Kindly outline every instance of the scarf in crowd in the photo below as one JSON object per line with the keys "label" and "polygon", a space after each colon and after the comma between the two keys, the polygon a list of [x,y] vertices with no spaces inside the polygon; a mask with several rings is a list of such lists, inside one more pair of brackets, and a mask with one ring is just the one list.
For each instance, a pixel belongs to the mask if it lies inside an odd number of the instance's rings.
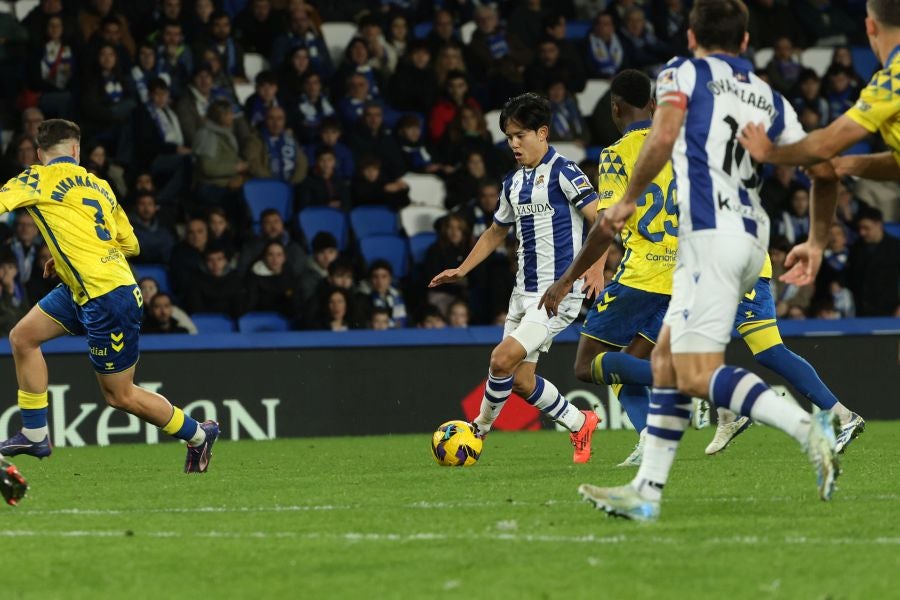
{"label": "scarf in crowd", "polygon": [[380,97],[380,92],[375,75],[375,72],[373,68],[367,64],[357,66],[356,72],[366,77],[369,83],[370,91],[370,95],[373,97]]}
{"label": "scarf in crowd", "polygon": [[30,280],[33,266],[37,256],[37,244],[32,244],[29,248],[25,248],[21,241],[15,239],[10,243],[10,247],[16,259],[19,281],[26,282]]}
{"label": "scarf in crowd", "polygon": [[297,164],[297,154],[299,150],[298,144],[294,138],[285,131],[279,136],[272,136],[264,131],[263,134],[267,144],[270,168],[273,176],[284,181],[291,181]]}
{"label": "scarf in crowd", "polygon": [[237,62],[235,45],[232,39],[228,38],[224,44],[216,44],[215,49],[222,60],[225,72],[233,76],[238,74],[239,68]]}
{"label": "scarf in crowd", "polygon": [[261,127],[265,120],[267,110],[273,106],[279,106],[277,98],[274,98],[271,105],[266,105],[259,95],[254,95],[249,104],[249,120],[251,128]]}
{"label": "scarf in crowd", "polygon": [[116,104],[122,100],[124,96],[124,89],[121,82],[113,76],[108,76],[104,75],[102,78],[103,84],[103,89],[107,99],[111,104]]}
{"label": "scarf in crowd", "polygon": [[305,94],[301,97],[298,108],[303,118],[303,124],[310,129],[315,129],[324,118],[335,114],[335,110],[327,98],[321,95],[317,102],[311,102]]}
{"label": "scarf in crowd", "polygon": [[147,105],[149,112],[155,123],[162,139],[167,143],[179,146],[184,145],[184,137],[177,117],[170,107],[160,108],[150,102]]}
{"label": "scarf in crowd", "polygon": [[131,69],[131,77],[134,82],[136,90],[142,103],[147,103],[149,100],[149,95],[148,84],[150,80],[157,77],[165,81],[167,85],[171,86],[171,77],[166,73],[159,73],[157,68],[151,71],[145,71],[138,64]]}
{"label": "scarf in crowd", "polygon": [[623,60],[624,52],[622,45],[618,37],[614,34],[609,43],[605,42],[602,38],[593,35],[589,36],[590,52],[590,57],[595,70],[600,73],[611,76],[617,71]]}
{"label": "scarf in crowd", "polygon": [[[51,41],[45,45],[44,54],[41,60],[41,75],[43,79],[55,87],[59,89],[65,88],[72,74],[71,66],[73,61],[72,51],[70,47],[62,44],[61,42]],[[70,68],[61,68],[65,65]]]}
{"label": "scarf in crowd", "polygon": [[511,52],[506,37],[506,32],[499,28],[493,33],[486,36],[486,41],[491,57],[496,60],[505,57]]}
{"label": "scarf in crowd", "polygon": [[203,96],[200,91],[196,89],[192,84],[189,88],[195,107],[199,115],[206,115],[209,105],[212,99],[212,93],[208,98]]}
{"label": "scarf in crowd", "polygon": [[421,145],[403,145],[401,148],[404,153],[410,161],[411,166],[414,171],[423,169],[432,163],[432,159],[426,148]]}
{"label": "scarf in crowd", "polygon": [[552,104],[552,125],[551,130],[557,136],[562,139],[569,139],[582,135],[581,126],[576,114],[577,108],[568,102],[564,101],[558,104]]}

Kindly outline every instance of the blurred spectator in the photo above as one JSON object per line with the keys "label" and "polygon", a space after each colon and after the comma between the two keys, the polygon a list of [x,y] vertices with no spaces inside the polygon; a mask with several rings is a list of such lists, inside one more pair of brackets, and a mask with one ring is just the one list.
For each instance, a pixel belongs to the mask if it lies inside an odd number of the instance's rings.
{"label": "blurred spectator", "polygon": [[140,246],[140,254],[131,259],[136,263],[151,263],[168,264],[171,258],[172,251],[176,243],[175,237],[168,227],[163,224],[158,217],[159,207],[155,198],[152,194],[144,192],[138,195],[131,221]]}
{"label": "blurred spectator", "polygon": [[265,70],[257,74],[255,81],[255,91],[247,100],[244,105],[244,117],[253,131],[263,126],[268,109],[274,106],[280,106],[278,99],[279,86],[277,77],[273,71]]}
{"label": "blurred spectator", "polygon": [[436,141],[441,139],[450,123],[462,106],[469,106],[476,109],[480,112],[481,108],[477,101],[469,93],[469,85],[465,74],[461,71],[453,71],[448,73],[445,85],[445,95],[432,107],[429,118],[428,127],[431,140]]}
{"label": "blurred spectator", "polygon": [[[72,92],[77,63],[74,49],[66,37],[63,18],[54,15],[47,20],[46,27],[39,36],[31,38],[33,43],[27,66],[29,88],[38,95],[41,109],[55,117],[70,117],[74,106]],[[41,44],[33,44],[38,40],[42,40]]]}
{"label": "blurred spectator", "polygon": [[[468,223],[463,216],[457,213],[451,213],[440,223],[437,241],[427,249],[423,269],[426,281],[430,281],[435,276],[444,270],[458,267],[471,250],[473,243],[471,230]],[[467,282],[464,280],[460,282],[443,286],[428,291],[427,298],[428,302],[437,306],[443,314],[454,299],[460,298],[465,294]]]}
{"label": "blurred spectator", "polygon": [[301,299],[304,303],[313,296],[321,281],[324,281],[328,274],[329,267],[338,257],[337,242],[333,235],[327,232],[319,232],[313,238],[311,243],[312,255],[307,259],[305,267],[301,272]]}
{"label": "blurred spectator", "polygon": [[748,26],[750,45],[755,49],[773,47],[777,38],[786,37],[802,45],[806,42],[801,34],[795,18],[788,3],[777,0],[751,0],[747,3],[749,10],[749,21]]}
{"label": "blurred spectator", "polygon": [[[183,9],[182,0],[159,0],[155,5],[151,13],[144,23],[135,23],[135,26],[139,28],[140,32],[136,37],[140,39],[144,38],[158,40],[164,33],[166,25],[170,23],[177,23],[182,24],[187,22],[192,19]],[[195,0],[195,3],[200,7],[200,11],[210,0]]]}
{"label": "blurred spectator", "polygon": [[329,50],[322,36],[316,29],[305,8],[297,7],[290,11],[290,16],[288,24],[288,31],[274,40],[269,60],[271,65],[282,65],[285,59],[296,48],[300,46],[306,47],[309,51],[310,60],[314,68],[325,77],[329,77],[333,71]]}
{"label": "blurred spectator", "polygon": [[[505,30],[500,24],[496,9],[491,5],[482,5],[476,11],[475,21],[477,26],[468,48],[471,58],[468,63],[475,80],[487,82],[488,89],[492,105],[500,105],[506,98],[521,92],[523,83],[522,70],[532,61],[531,45],[527,44],[511,31]],[[535,30],[536,34],[532,44],[536,44],[541,31],[540,18],[538,13]],[[529,37],[531,26],[524,30]]]}
{"label": "blurred spectator", "polygon": [[809,312],[812,318],[834,320],[841,318],[841,314],[836,308],[832,299],[827,297],[814,300],[811,304]]}
{"label": "blurred spectator", "polygon": [[891,316],[896,312],[900,298],[900,240],[884,232],[882,211],[874,208],[870,208],[860,214],[858,220],[859,240],[851,247],[848,262],[848,283],[854,297],[858,316]]}
{"label": "blurred spectator", "polygon": [[307,146],[307,154],[308,162],[314,162],[317,154],[322,148],[327,148],[333,151],[337,164],[336,169],[340,177],[347,179],[352,178],[355,172],[355,159],[351,150],[345,143],[341,142],[342,130],[341,122],[337,119],[332,117],[327,117],[321,121],[319,129],[319,142]]}
{"label": "blurred spectator", "polygon": [[801,306],[795,305],[788,305],[787,312],[783,315],[778,316],[783,319],[798,320],[803,320],[807,319],[805,310]]}
{"label": "blurred spectator", "polygon": [[383,33],[379,20],[370,14],[361,18],[359,22],[359,36],[364,42],[369,56],[368,65],[384,76],[390,75],[393,71],[399,58],[394,48],[387,45]]}
{"label": "blurred spectator", "polygon": [[807,32],[809,45],[820,45],[824,46],[847,43],[849,38],[858,32],[859,27],[851,17],[842,9],[838,3],[827,0],[800,0],[791,4],[803,30]]}
{"label": "blurred spectator", "polygon": [[310,72],[304,78],[302,84],[303,90],[296,107],[298,115],[293,119],[296,124],[295,129],[304,141],[311,141],[319,127],[326,118],[333,117],[336,113],[328,98],[323,94],[322,83],[320,75],[314,72]]}
{"label": "blurred spectator", "polygon": [[466,328],[469,326],[470,316],[469,306],[464,300],[454,300],[449,306],[447,312],[447,320],[450,327],[457,328]]}
{"label": "blurred spectator", "polygon": [[99,28],[88,41],[83,50],[89,55],[94,55],[99,47],[104,44],[112,46],[116,52],[119,64],[123,70],[130,70],[134,60],[135,52],[134,40],[129,39],[129,43],[125,43],[123,28],[119,20],[112,16],[107,16],[101,20]]}
{"label": "blurred spectator", "polygon": [[[525,0],[517,3],[509,16],[508,30],[527,47],[534,48],[543,34],[543,27],[542,18],[549,7],[542,6],[542,0]],[[479,14],[476,10],[475,18],[478,23]]]}
{"label": "blurred spectator", "polygon": [[420,328],[429,329],[442,329],[447,327],[446,321],[440,308],[434,305],[428,305],[423,312],[423,316],[419,326]]}
{"label": "blurred spectator", "polygon": [[565,62],[561,55],[558,43],[553,38],[546,38],[539,43],[537,58],[526,69],[524,73],[525,88],[533,90],[546,90],[552,81],[560,81],[564,83],[566,90],[574,93],[582,91],[585,86],[585,79],[580,69],[575,65]]}
{"label": "blurred spectator", "polygon": [[117,55],[113,47],[104,43],[99,48],[94,69],[86,84],[82,98],[82,120],[83,138],[90,139],[95,138],[105,142],[115,149],[115,155],[126,160],[130,158],[133,144],[132,127],[127,125],[137,104],[137,97],[131,83],[124,75],[118,63]]}
{"label": "blurred spectator", "polygon": [[549,141],[572,141],[586,145],[588,133],[586,125],[582,117],[576,101],[568,92],[566,85],[560,80],[552,80],[547,89],[547,95],[551,108],[551,121]]}
{"label": "blurred spectator", "polygon": [[461,214],[463,214],[469,223],[474,240],[477,240],[484,231],[489,228],[493,221],[493,216],[499,201],[500,185],[494,181],[486,180],[479,185],[476,201],[471,201],[466,205],[461,207]]}
{"label": "blurred spectator", "polygon": [[26,28],[12,15],[7,13],[0,13],[0,116],[0,124],[5,128],[10,126],[12,122],[6,119],[14,115],[13,106],[21,91],[23,82],[22,78],[24,59],[27,53],[28,35]]}
{"label": "blurred spectator", "polygon": [[408,191],[408,184],[402,179],[390,179],[384,171],[381,161],[376,156],[370,156],[359,161],[359,171],[352,184],[351,195],[353,206],[374,205],[385,206],[395,211],[409,204]]}
{"label": "blurred spectator", "polygon": [[559,12],[552,12],[545,15],[542,20],[543,33],[543,37],[555,41],[559,49],[560,55],[562,62],[572,69],[577,79],[584,81],[587,77],[584,67],[584,60],[579,51],[577,45],[567,38],[567,21],[565,16]]}
{"label": "blurred spectator", "polygon": [[648,71],[654,74],[657,69],[671,57],[671,51],[667,45],[656,37],[651,26],[647,23],[644,11],[636,5],[626,11],[623,25],[619,33],[625,52],[629,57],[629,63],[634,67]]}
{"label": "blurred spectator", "polygon": [[137,195],[144,192],[149,192],[155,196],[157,192],[155,184],[149,171],[145,170],[136,170],[130,184],[128,192],[125,203],[131,208],[135,203]]}
{"label": "blurred spectator", "polygon": [[[149,277],[139,278],[138,283],[144,303],[144,316],[145,320],[149,318],[150,308],[153,298],[160,292],[158,282],[154,279]],[[170,295],[170,309],[171,315],[177,325],[191,334],[198,334],[197,327],[185,311],[173,303],[174,299]]]}
{"label": "blurred spectator", "polygon": [[387,330],[392,328],[391,313],[391,309],[380,307],[376,307],[372,309],[370,316],[369,328],[373,330]]}
{"label": "blurred spectator", "polygon": [[789,208],[782,212],[776,229],[778,234],[786,238],[791,245],[802,242],[808,237],[810,224],[809,217],[809,190],[799,185],[795,185],[791,192]]}
{"label": "blurred spectator", "polygon": [[27,107],[22,112],[19,126],[15,133],[18,135],[26,135],[31,138],[36,140],[37,136],[37,131],[40,124],[44,119],[44,115],[40,108],[33,107]]}
{"label": "blurred spectator", "polygon": [[198,182],[197,195],[204,203],[223,205],[228,213],[233,213],[239,200],[240,190],[247,177],[248,165],[241,157],[240,150],[234,130],[234,116],[229,103],[225,100],[217,99],[210,104],[205,122],[197,133],[193,148],[196,159],[195,166],[195,177]]}
{"label": "blurred spectator", "polygon": [[449,74],[455,71],[461,71],[464,75],[466,72],[466,65],[463,56],[463,51],[461,46],[457,44],[448,44],[439,49],[433,62],[433,66],[438,85],[438,90],[444,88]]}
{"label": "blurred spectator", "polygon": [[224,249],[229,260],[233,259],[236,253],[237,241],[234,230],[227,218],[225,211],[221,207],[213,206],[206,211],[209,242]]}
{"label": "blurred spectator", "polygon": [[369,81],[363,74],[357,73],[351,73],[346,80],[346,92],[340,99],[337,104],[337,112],[345,126],[350,127],[356,124],[362,115],[364,105],[372,100]]}
{"label": "blurred spectator", "polygon": [[456,45],[460,44],[460,39],[455,31],[453,17],[451,13],[444,7],[435,11],[431,30],[425,38],[425,42],[430,52],[431,56],[436,56],[441,49],[448,45]]}
{"label": "blurred spectator", "polygon": [[844,45],[835,47],[832,58],[832,64],[837,64],[846,68],[851,80],[851,86],[859,90],[866,86],[867,82],[860,77],[854,64],[851,50],[849,46]]}
{"label": "blurred spectator", "polygon": [[136,125],[136,150],[135,163],[141,168],[149,168],[156,182],[160,182],[158,197],[161,202],[174,204],[189,187],[192,162],[191,150],[186,144],[179,120],[175,112],[170,106],[170,95],[168,85],[161,79],[153,79],[149,85],[149,102],[145,103],[137,112]]}
{"label": "blurred spectator", "polygon": [[111,162],[108,158],[105,146],[98,143],[92,143],[82,147],[82,155],[85,169],[89,172],[107,181],[110,185],[114,193],[119,197],[124,197],[127,186],[125,182],[125,170],[120,166]]}
{"label": "blurred spectator", "polygon": [[149,95],[149,83],[153,80],[158,78],[163,80],[167,85],[171,87],[171,79],[168,73],[162,72],[157,63],[157,56],[154,48],[151,43],[143,42],[138,46],[136,64],[129,70],[129,77],[141,103],[146,103],[150,100]]}
{"label": "blurred spectator", "polygon": [[275,241],[281,243],[285,250],[286,261],[291,272],[300,273],[306,260],[306,252],[300,244],[292,240],[290,234],[286,229],[282,216],[277,209],[266,209],[260,215],[260,235],[245,242],[238,265],[238,269],[241,274],[246,273],[254,261],[262,256],[268,243]]}
{"label": "blurred spectator", "polygon": [[173,303],[170,295],[164,292],[157,292],[149,302],[149,309],[145,315],[144,321],[141,328],[141,333],[148,334],[187,334],[188,330],[178,324],[172,315],[172,311]]}
{"label": "blurred spectator", "polygon": [[[286,102],[292,104],[298,101],[304,92],[304,83],[307,76],[318,73],[312,67],[308,49],[302,46],[297,46],[281,65],[272,65],[278,67],[279,87]],[[321,95],[321,76],[319,76],[319,87]]]}
{"label": "blurred spectator", "polygon": [[25,169],[39,162],[37,158],[37,145],[35,139],[27,135],[20,135],[12,140],[2,160],[2,168],[0,168],[0,181],[5,182],[19,174]]}
{"label": "blurred spectator", "polygon": [[[494,145],[483,113],[476,108],[466,105],[458,110],[456,115],[449,124],[438,147],[438,154],[441,162],[451,167],[442,170],[445,174],[450,175],[460,166],[464,164],[468,156],[474,152],[480,153],[485,162],[485,168],[490,176],[500,176],[508,167],[504,162],[503,157]],[[495,123],[490,126],[500,126]]]}
{"label": "blurred spectator", "polygon": [[853,194],[844,181],[838,182],[837,196],[836,219],[845,227],[845,231],[848,235],[848,241],[852,245],[857,238],[857,232],[861,215],[870,209],[870,205]]}
{"label": "blurred spectator", "polygon": [[202,65],[195,70],[185,93],[181,96],[176,105],[176,112],[187,146],[193,145],[196,134],[203,125],[210,103],[215,99],[212,95],[213,81],[211,72],[208,66]]}
{"label": "blurred spectator", "polygon": [[372,308],[388,308],[391,312],[392,327],[405,327],[407,320],[406,306],[402,294],[393,284],[393,270],[389,262],[380,259],[372,262],[369,268],[369,275],[368,280],[363,282],[360,287],[360,293],[367,297]]}
{"label": "blurred spectator", "polygon": [[334,86],[333,93],[343,93],[343,87],[352,75],[360,75],[368,81],[368,91],[371,97],[376,98],[381,97],[383,85],[382,72],[378,69],[373,68],[370,63],[371,56],[366,41],[359,37],[351,40],[345,51],[343,61],[333,77]]}
{"label": "blurred spectator", "polygon": [[786,37],[780,37],[775,42],[773,55],[766,68],[769,84],[783,95],[788,95],[793,91],[803,69],[790,38]]}
{"label": "blurred spectator", "polygon": [[32,306],[49,293],[54,288],[62,282],[57,274],[47,278],[43,276],[45,265],[53,257],[47,245],[41,245],[38,250],[37,257],[32,267],[34,273],[25,285],[25,292],[30,304]]}
{"label": "blurred spectator", "polygon": [[336,170],[337,161],[333,150],[324,146],[317,153],[315,163],[308,176],[301,185],[299,197],[299,209],[315,206],[327,206],[348,212],[351,207],[350,191],[346,180],[338,175]]}
{"label": "blurred spectator", "polygon": [[206,221],[198,217],[193,217],[187,222],[185,238],[173,248],[169,269],[170,278],[175,292],[182,300],[186,297],[192,280],[198,275],[203,264],[203,255],[209,244],[209,231]]}
{"label": "blurred spectator", "polygon": [[239,275],[228,267],[228,261],[223,248],[210,246],[204,253],[204,269],[193,278],[188,292],[186,306],[190,313],[201,312],[221,312],[235,318],[243,314],[245,302],[243,284]]}
{"label": "blurred spectator", "polygon": [[211,93],[215,98],[227,100],[236,116],[234,121],[244,123],[246,122],[240,116],[241,107],[238,102],[233,79],[223,67],[222,60],[217,51],[212,48],[204,48],[199,55],[202,64],[208,64],[213,83]]}
{"label": "blurred spectator", "polygon": [[398,110],[415,112],[421,114],[427,114],[434,105],[438,98],[438,87],[437,77],[431,65],[431,55],[427,45],[421,41],[415,41],[410,43],[407,54],[402,57],[390,81],[390,101],[392,106]]}
{"label": "blurred spectator", "polygon": [[851,291],[836,281],[832,281],[830,285],[831,299],[835,310],[838,314],[838,318],[851,318],[856,317],[855,302]]}
{"label": "blurred spectator", "polygon": [[271,311],[278,312],[289,317],[294,311],[297,280],[294,273],[286,260],[286,253],[284,245],[278,241],[270,241],[265,244],[263,252],[253,264],[247,277],[248,303],[248,311]]}
{"label": "blurred spectator", "polygon": [[356,322],[361,308],[360,304],[365,300],[357,294],[353,268],[350,263],[342,259],[337,259],[330,263],[327,269],[327,276],[319,281],[315,290],[298,312],[302,315],[307,326],[316,327],[316,323],[321,321],[328,309],[329,297],[333,289],[340,289],[346,291],[352,301],[349,308],[350,319]]}
{"label": "blurred spectator", "polygon": [[681,0],[656,0],[649,13],[652,17],[654,30],[660,39],[670,48],[673,55],[680,56],[688,56],[687,39],[686,33],[688,26],[688,11]]}
{"label": "blurred spectator", "polygon": [[823,262],[817,280],[817,287],[824,287],[833,282],[845,283],[847,279],[847,268],[849,253],[846,234],[844,228],[839,223],[830,225],[828,242],[823,254]]}
{"label": "blurred spectator", "polygon": [[248,139],[245,152],[248,162],[250,176],[256,178],[274,178],[296,186],[306,178],[308,167],[307,159],[302,147],[293,136],[292,132],[286,129],[286,120],[285,111],[279,106],[272,106],[267,110],[263,127]]}
{"label": "blurred spectator", "polygon": [[359,326],[352,316],[356,309],[353,298],[347,290],[339,288],[334,288],[328,293],[327,303],[322,306],[313,328],[334,331],[345,331]]}
{"label": "blurred spectator", "polygon": [[770,217],[773,230],[777,227],[777,222],[782,212],[788,208],[793,188],[793,183],[795,178],[796,168],[787,166],[778,165],[774,167],[772,176],[764,178],[760,193],[762,206]]}
{"label": "blurred spectator", "polygon": [[434,151],[428,147],[423,138],[422,122],[419,116],[408,114],[401,118],[397,125],[396,139],[404,159],[404,172],[448,174],[453,172],[454,167],[437,161],[434,155]]}
{"label": "blurred spectator", "polygon": [[261,54],[266,57],[270,56],[275,40],[286,31],[287,15],[273,9],[271,0],[251,0],[246,7],[236,18],[234,23],[238,38],[246,52],[252,52]]}
{"label": "blurred spectator", "polygon": [[808,308],[814,293],[814,287],[810,285],[799,286],[782,282],[780,278],[787,270],[784,263],[791,246],[790,242],[783,237],[774,237],[770,245],[769,254],[772,262],[773,274],[770,281],[773,297],[776,303],[776,315],[780,318],[787,316],[791,318],[798,318],[789,314],[792,309],[798,309],[801,314]]}
{"label": "blurred spectator", "polygon": [[22,21],[22,25],[27,29],[29,39],[33,41],[42,40],[44,34],[47,30],[48,23],[52,18],[57,17],[63,20],[63,26],[66,31],[74,34],[77,30],[77,26],[74,19],[63,10],[63,4],[62,0],[40,0],[39,5],[26,15]]}
{"label": "blurred spectator", "polygon": [[237,42],[232,34],[231,19],[226,12],[215,12],[210,18],[207,35],[202,44],[208,49],[213,49],[218,55],[221,61],[223,72],[234,81],[242,83],[247,81],[244,70],[244,50],[241,44]]}
{"label": "blurred spectator", "polygon": [[193,54],[184,41],[182,25],[176,21],[169,21],[163,25],[160,36],[156,39],[157,49],[157,68],[160,72],[168,74],[172,85],[178,96],[183,91],[191,75],[194,71],[194,61]]}
{"label": "blurred spectator", "polygon": [[809,109],[815,112],[818,118],[818,124],[816,128],[824,127],[829,121],[829,107],[828,103],[821,95],[821,80],[813,69],[803,69],[800,74],[797,80],[797,88],[799,95],[795,97],[792,103],[798,114],[805,109]]}
{"label": "blurred spectator", "polygon": [[601,13],[594,19],[594,24],[585,41],[585,52],[587,59],[588,70],[591,77],[611,78],[620,70],[627,66],[627,59],[622,42],[615,30],[613,18],[610,14]]}
{"label": "blurred spectator", "polygon": [[407,52],[411,39],[409,24],[405,16],[399,13],[395,13],[389,20],[384,43],[389,60],[388,65],[388,72],[393,74],[396,70],[400,60]]}
{"label": "blurred spectator", "polygon": [[853,70],[842,65],[832,64],[828,69],[825,75],[826,82],[824,96],[829,108],[829,123],[842,115],[846,110],[853,106],[859,93],[858,89],[853,86]]}
{"label": "blurred spectator", "polygon": [[386,178],[391,181],[395,180],[406,172],[405,163],[403,156],[395,138],[391,136],[384,122],[384,112],[382,107],[373,101],[365,104],[363,111],[362,118],[349,142],[355,156],[361,160],[370,157],[378,158],[382,166]]}
{"label": "blurred spectator", "polygon": [[193,5],[193,10],[182,19],[180,17],[175,20],[181,20],[184,24],[185,37],[192,42],[196,42],[202,40],[206,36],[210,26],[212,17],[216,10],[213,0],[194,0]]}
{"label": "blurred spectator", "polygon": [[15,263],[16,269],[17,282],[23,285],[27,284],[32,277],[42,278],[42,273],[35,270],[39,248],[44,244],[34,220],[30,213],[22,209],[16,211],[13,237],[7,243],[7,249],[3,253],[7,253]]}
{"label": "blurred spectator", "polygon": [[10,331],[21,318],[28,312],[28,302],[23,289],[17,280],[18,271],[15,258],[7,252],[3,252],[0,256],[0,337],[8,337]]}
{"label": "blurred spectator", "polygon": [[479,186],[490,179],[487,172],[484,158],[478,151],[472,151],[464,160],[463,167],[450,176],[446,183],[445,207],[449,209],[464,205],[477,197]]}

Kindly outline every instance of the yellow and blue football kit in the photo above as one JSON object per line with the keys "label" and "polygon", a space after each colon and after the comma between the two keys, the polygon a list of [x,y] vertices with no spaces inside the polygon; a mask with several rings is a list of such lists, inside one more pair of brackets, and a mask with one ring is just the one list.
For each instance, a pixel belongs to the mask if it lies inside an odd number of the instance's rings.
{"label": "yellow and blue football kit", "polygon": [[8,181],[0,191],[0,209],[7,211],[24,208],[31,214],[54,259],[56,270],[63,283],[38,302],[39,308],[72,335],[87,334],[90,356],[96,372],[109,374],[123,371],[136,364],[139,354],[138,344],[143,301],[126,258],[139,252],[139,244],[128,219],[107,182],[89,174],[72,157],[60,157],[44,165],[32,166]]}
{"label": "yellow and blue football kit", "polygon": [[[581,334],[611,346],[626,347],[637,334],[655,343],[671,296],[672,275],[677,253],[677,219],[674,178],[671,163],[667,163],[637,201],[636,211],[625,223],[622,233],[624,254],[615,275],[601,293],[585,319]],[[619,201],[627,188],[629,176],[649,131],[651,120],[634,122],[624,130],[622,138],[601,152],[600,156],[598,188],[600,199],[597,210],[605,210]]]}
{"label": "yellow and blue football kit", "polygon": [[871,133],[879,132],[885,143],[892,151],[894,157],[900,164],[900,46],[896,46],[891,52],[885,62],[884,68],[876,72],[862,91],[855,105],[845,112],[846,116],[863,127]]}

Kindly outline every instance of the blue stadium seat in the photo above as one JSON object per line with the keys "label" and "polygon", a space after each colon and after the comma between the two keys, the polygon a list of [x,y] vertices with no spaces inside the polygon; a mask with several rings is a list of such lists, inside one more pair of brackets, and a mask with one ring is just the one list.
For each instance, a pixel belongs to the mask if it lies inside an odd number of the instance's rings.
{"label": "blue stadium seat", "polygon": [[376,235],[364,238],[360,242],[360,249],[365,260],[368,264],[377,259],[384,259],[392,265],[394,277],[398,279],[403,277],[407,274],[408,266],[408,249],[406,241],[398,235]]}
{"label": "blue stadium seat", "polygon": [[894,237],[900,238],[900,222],[884,222],[884,229],[886,233]]}
{"label": "blue stadium seat", "polygon": [[238,332],[245,333],[281,332],[289,330],[290,326],[288,319],[280,314],[272,312],[251,312],[246,314],[238,319]]}
{"label": "blue stadium seat", "polygon": [[869,141],[864,139],[851,146],[841,153],[841,155],[857,155],[870,154],[872,151],[872,146]]}
{"label": "blue stadium seat", "polygon": [[136,278],[139,283],[142,278],[152,278],[157,282],[159,291],[169,294],[173,293],[167,267],[161,264],[138,264],[133,266],[136,272]]}
{"label": "blue stadium seat", "polygon": [[243,188],[245,200],[249,208],[254,226],[258,230],[260,215],[264,210],[272,208],[277,209],[287,224],[292,214],[293,194],[290,185],[277,179],[251,179],[244,184]]}
{"label": "blue stadium seat", "polygon": [[423,263],[428,248],[437,241],[437,232],[422,232],[409,238],[410,253],[414,264],[419,265]]}
{"label": "blue stadium seat", "polygon": [[585,38],[592,27],[592,22],[588,20],[572,20],[566,22],[566,39],[571,40],[581,40]]}
{"label": "blue stadium seat", "polygon": [[854,68],[859,76],[868,81],[879,67],[879,62],[871,48],[868,46],[855,46],[851,48],[851,55]]}
{"label": "blue stadium seat", "polygon": [[387,207],[379,206],[362,206],[352,210],[350,214],[350,219],[351,225],[356,236],[360,240],[373,235],[393,235],[397,233],[398,227],[398,222],[397,215]]}
{"label": "blue stadium seat", "polygon": [[416,39],[422,39],[426,38],[433,28],[433,24],[430,20],[425,22],[417,23],[413,28],[413,37]]}
{"label": "blue stadium seat", "polygon": [[592,162],[597,163],[603,148],[602,146],[589,146],[586,150],[586,158]]}
{"label": "blue stadium seat", "polygon": [[334,236],[338,244],[338,249],[342,250],[346,249],[347,229],[347,216],[339,210],[329,207],[310,207],[301,211],[298,216],[298,223],[307,241],[310,251],[312,241],[316,234],[323,231],[330,233]]}
{"label": "blue stadium seat", "polygon": [[236,328],[233,320],[227,315],[223,313],[194,313],[191,318],[197,328],[199,334],[226,333],[234,332]]}

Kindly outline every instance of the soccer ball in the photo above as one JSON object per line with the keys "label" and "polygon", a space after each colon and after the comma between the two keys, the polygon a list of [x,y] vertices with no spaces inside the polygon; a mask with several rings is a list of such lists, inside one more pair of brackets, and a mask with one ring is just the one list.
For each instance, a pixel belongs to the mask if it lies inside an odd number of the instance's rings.
{"label": "soccer ball", "polygon": [[471,425],[465,421],[453,420],[442,424],[432,436],[432,451],[435,461],[442,466],[470,466],[475,464],[480,456],[484,441],[476,436]]}

